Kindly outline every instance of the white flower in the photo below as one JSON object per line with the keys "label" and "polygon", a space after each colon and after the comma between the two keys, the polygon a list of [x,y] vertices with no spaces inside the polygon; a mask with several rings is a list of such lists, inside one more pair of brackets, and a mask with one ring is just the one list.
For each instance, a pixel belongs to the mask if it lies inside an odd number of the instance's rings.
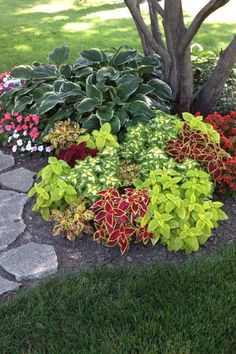
{"label": "white flower", "polygon": [[31,152],[36,152],[37,150],[37,145],[36,145],[32,147],[31,148]]}
{"label": "white flower", "polygon": [[16,140],[18,141],[16,142],[18,146],[22,146],[23,144],[23,143],[22,139],[18,139],[20,140]]}
{"label": "white flower", "polygon": [[12,139],[11,135],[8,139],[8,141],[9,143]]}
{"label": "white flower", "polygon": [[25,148],[23,147],[22,146],[20,150],[23,152],[25,151]]}
{"label": "white flower", "polygon": [[43,145],[39,145],[41,146],[38,146],[38,151],[42,152],[44,149]]}
{"label": "white flower", "polygon": [[23,133],[23,136],[27,136],[27,132],[26,129]]}
{"label": "white flower", "polygon": [[16,139],[20,136],[19,135],[18,133],[14,133],[13,136],[14,139]]}
{"label": "white flower", "polygon": [[15,144],[12,148],[12,151],[15,152],[17,151],[17,146]]}
{"label": "white flower", "polygon": [[50,153],[52,150],[51,146],[47,146],[45,150],[47,153]]}
{"label": "white flower", "polygon": [[26,150],[29,151],[33,150],[32,149],[31,145],[26,144],[28,145],[26,145]]}

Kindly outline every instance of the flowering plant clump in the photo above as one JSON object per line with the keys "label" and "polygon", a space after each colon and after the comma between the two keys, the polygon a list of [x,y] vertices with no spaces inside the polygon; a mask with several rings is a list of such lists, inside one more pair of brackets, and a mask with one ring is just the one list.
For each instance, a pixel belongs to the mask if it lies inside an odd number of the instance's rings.
{"label": "flowering plant clump", "polygon": [[231,111],[228,115],[223,116],[216,112],[207,116],[205,119],[205,122],[210,123],[213,127],[220,135],[220,143],[222,148],[231,154],[231,156],[236,156],[236,112]]}
{"label": "flowering plant clump", "polygon": [[113,246],[118,245],[122,254],[128,251],[130,243],[133,237],[136,242],[142,241],[145,244],[154,237],[152,233],[147,231],[147,228],[141,228],[136,219],[144,216],[147,211],[147,207],[149,200],[148,191],[147,189],[137,190],[131,188],[127,188],[124,194],[120,194],[117,189],[111,188],[107,190],[99,192],[100,199],[92,205],[91,209],[97,214],[94,219],[96,230],[94,234],[94,240],[100,240],[108,246],[114,247]]}
{"label": "flowering plant clump", "polygon": [[29,114],[24,117],[20,113],[16,112],[12,114],[8,111],[0,120],[0,141],[5,145],[11,148],[13,152],[19,151],[22,152],[34,153],[35,152],[44,152],[51,153],[51,147],[44,144],[40,144],[39,139],[40,135],[39,128],[40,119],[38,115],[34,114]]}
{"label": "flowering plant clump", "polygon": [[18,86],[20,87],[24,85],[24,80],[18,79],[16,79],[12,78],[11,73],[10,71],[5,71],[7,72],[0,73],[0,95],[4,92],[9,90],[13,88]]}

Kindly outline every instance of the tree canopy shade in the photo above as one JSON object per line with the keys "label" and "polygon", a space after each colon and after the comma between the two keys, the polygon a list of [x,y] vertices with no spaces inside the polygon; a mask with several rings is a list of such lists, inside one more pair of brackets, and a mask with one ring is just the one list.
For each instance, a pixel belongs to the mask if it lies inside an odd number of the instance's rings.
{"label": "tree canopy shade", "polygon": [[[172,108],[173,112],[180,113],[186,111],[194,112],[199,111],[204,114],[210,113],[212,109],[220,97],[225,83],[236,61],[236,35],[233,36],[232,40],[226,49],[220,53],[218,62],[207,81],[197,92],[193,93],[193,75],[191,59],[191,43],[206,18],[215,11],[227,4],[231,0],[210,0],[196,15],[189,26],[187,27],[184,21],[182,0],[147,0],[151,25],[149,29],[142,16],[140,8],[140,0],[124,0],[132,16],[137,28],[145,55],[156,53],[162,58],[164,65],[163,79],[171,86],[173,93],[173,104]],[[163,31],[163,35],[160,27],[160,21],[162,21]],[[163,5],[159,4],[163,1]]]}

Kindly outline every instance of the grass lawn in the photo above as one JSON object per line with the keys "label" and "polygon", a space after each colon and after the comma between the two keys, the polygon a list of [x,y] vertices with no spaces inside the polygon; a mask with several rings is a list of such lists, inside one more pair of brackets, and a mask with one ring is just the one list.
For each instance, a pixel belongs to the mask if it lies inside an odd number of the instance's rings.
{"label": "grass lawn", "polygon": [[55,354],[101,354],[125,354],[129,353],[152,354],[160,353],[169,354],[232,354],[236,352],[236,306],[235,302],[236,296],[236,249],[232,247],[220,251],[214,256],[201,256],[196,260],[181,265],[161,264],[143,268],[96,269],[64,278],[55,278],[38,287],[19,296],[13,300],[0,306],[0,352],[6,354],[46,353]]}
{"label": "grass lawn", "polygon": [[[38,61],[45,62],[48,54],[53,48],[67,43],[71,49],[71,61],[78,57],[78,53],[82,50],[94,47],[105,48],[127,44],[137,48],[141,49],[137,33],[134,25],[125,6],[123,1],[93,0],[22,0],[18,1],[14,0],[0,0],[0,7],[3,14],[0,25],[0,50],[1,54],[0,61],[0,72],[11,68],[15,65],[25,64],[29,64],[36,60]],[[209,49],[218,50],[225,47],[232,37],[235,27],[234,23],[229,24],[219,23],[208,23],[203,26],[196,39],[196,41],[201,43],[204,47]]]}

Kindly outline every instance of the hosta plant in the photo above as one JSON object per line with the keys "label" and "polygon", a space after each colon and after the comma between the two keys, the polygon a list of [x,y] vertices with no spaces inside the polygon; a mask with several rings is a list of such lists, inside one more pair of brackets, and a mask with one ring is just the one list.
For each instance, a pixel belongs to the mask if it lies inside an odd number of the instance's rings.
{"label": "hosta plant", "polygon": [[5,105],[5,109],[16,111],[29,110],[33,113],[37,113],[45,117],[45,130],[47,131],[57,120],[70,118],[80,123],[89,131],[97,129],[108,121],[114,134],[124,131],[131,124],[140,121],[149,121],[153,116],[153,109],[159,109],[168,110],[172,94],[170,87],[164,82],[158,78],[161,65],[160,61],[156,56],[145,57],[132,48],[122,47],[112,53],[108,54],[98,49],[83,50],[74,64],[70,65],[66,64],[69,52],[68,47],[57,48],[49,55],[49,64],[32,63],[33,65],[20,66],[13,69],[12,74],[15,78],[24,79],[26,83],[22,89],[13,89],[9,92],[2,94],[1,99]]}
{"label": "hosta plant", "polygon": [[87,223],[94,218],[95,214],[90,210],[87,209],[85,201],[78,199],[76,202],[67,207],[63,210],[59,209],[53,209],[51,215],[51,219],[54,223],[53,231],[52,232],[53,236],[57,236],[63,233],[69,241],[73,241],[77,238],[81,237],[83,233],[91,233],[92,227]]}
{"label": "hosta plant", "polygon": [[36,194],[36,202],[33,208],[33,211],[39,211],[41,214],[44,220],[49,220],[52,209],[60,209],[77,201],[77,193],[75,189],[66,179],[69,174],[71,170],[70,166],[66,162],[62,160],[58,160],[54,157],[49,157],[49,164],[45,167],[39,172],[37,177],[41,179],[37,184],[36,182],[30,190],[28,194],[31,197]]}
{"label": "hosta plant", "polygon": [[188,253],[194,252],[199,249],[199,245],[203,245],[211,235],[211,229],[218,226],[218,221],[227,219],[226,215],[221,209],[223,204],[219,202],[214,202],[210,200],[213,189],[213,185],[210,181],[210,177],[208,173],[195,168],[183,173],[173,170],[161,169],[151,172],[149,177],[143,182],[138,179],[135,183],[136,187],[142,189],[148,189],[150,198],[148,206],[147,213],[142,217],[136,220],[141,223],[141,227],[147,227],[148,232],[153,233],[153,244],[155,244],[160,240],[162,244],[166,245],[169,251],[174,251],[183,250]]}
{"label": "hosta plant", "polygon": [[118,245],[122,254],[128,251],[130,242],[133,238],[137,242],[141,241],[145,244],[153,237],[152,233],[147,231],[146,228],[141,228],[135,220],[140,217],[144,216],[147,211],[147,205],[149,200],[148,191],[145,189],[139,190],[135,190],[131,188],[126,189],[124,193],[120,194],[117,189],[112,188],[107,190],[99,192],[100,199],[92,205],[91,209],[97,214],[94,219],[96,230],[94,234],[94,240],[101,240],[106,245],[112,247]]}

